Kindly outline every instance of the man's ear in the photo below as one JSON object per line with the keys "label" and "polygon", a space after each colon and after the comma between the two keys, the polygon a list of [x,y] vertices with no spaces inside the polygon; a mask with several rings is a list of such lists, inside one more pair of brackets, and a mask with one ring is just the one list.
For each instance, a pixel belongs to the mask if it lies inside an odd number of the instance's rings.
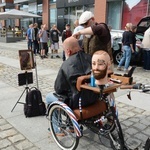
{"label": "man's ear", "polygon": [[90,18],[93,20],[91,21],[95,21],[94,17]]}
{"label": "man's ear", "polygon": [[71,56],[72,55],[72,51],[68,49],[67,48],[67,52],[68,56]]}

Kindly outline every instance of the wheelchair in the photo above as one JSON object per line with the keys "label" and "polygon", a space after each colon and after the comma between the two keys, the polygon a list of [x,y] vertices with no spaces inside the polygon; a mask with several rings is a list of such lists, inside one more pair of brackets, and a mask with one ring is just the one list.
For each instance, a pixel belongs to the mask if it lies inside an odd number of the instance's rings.
{"label": "wheelchair", "polygon": [[[77,147],[79,143],[80,138],[83,136],[83,127],[85,126],[93,132],[99,136],[100,142],[104,145],[108,147],[110,147],[114,150],[127,150],[121,126],[118,118],[118,114],[117,110],[113,96],[113,94],[120,85],[121,84],[112,84],[106,88],[102,87],[103,86],[95,87],[91,87],[87,85],[83,84],[76,88],[79,90],[86,89],[99,93],[100,97],[95,103],[88,106],[84,107],[81,106],[82,101],[83,100],[79,99],[79,109],[72,109],[65,103],[62,101],[66,98],[60,95],[57,95],[57,96],[59,100],[54,102],[50,104],[47,110],[47,118],[49,121],[49,126],[52,136],[56,143],[61,149],[66,150],[75,150]],[[57,136],[57,132],[56,129],[64,133],[64,136]]]}

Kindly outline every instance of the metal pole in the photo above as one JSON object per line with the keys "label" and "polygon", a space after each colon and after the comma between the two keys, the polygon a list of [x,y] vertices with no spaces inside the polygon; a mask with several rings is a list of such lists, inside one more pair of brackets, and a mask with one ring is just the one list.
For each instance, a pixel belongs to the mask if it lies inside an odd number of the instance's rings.
{"label": "metal pole", "polygon": [[34,56],[35,69],[36,77],[37,89],[39,89],[38,80],[37,69],[36,56]]}

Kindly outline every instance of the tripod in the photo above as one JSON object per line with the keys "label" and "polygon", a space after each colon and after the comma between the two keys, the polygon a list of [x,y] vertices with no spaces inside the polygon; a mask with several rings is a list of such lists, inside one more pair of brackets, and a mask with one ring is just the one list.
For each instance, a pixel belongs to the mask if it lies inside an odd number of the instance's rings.
{"label": "tripod", "polygon": [[26,70],[25,73],[21,74],[18,75],[19,83],[19,85],[24,85],[24,82],[26,86],[24,90],[15,104],[11,111],[12,112],[18,103],[22,104],[26,104],[22,102],[20,102],[20,100],[25,92],[27,96],[27,93],[28,95],[29,89],[28,84],[31,83],[33,83],[32,71],[31,73],[28,73]]}

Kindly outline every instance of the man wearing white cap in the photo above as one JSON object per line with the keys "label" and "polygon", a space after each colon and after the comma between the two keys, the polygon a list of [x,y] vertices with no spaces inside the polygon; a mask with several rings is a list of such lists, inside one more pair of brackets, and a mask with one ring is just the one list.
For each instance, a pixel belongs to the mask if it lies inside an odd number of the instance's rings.
{"label": "man wearing white cap", "polygon": [[110,54],[111,60],[113,60],[111,46],[111,39],[110,32],[107,25],[104,23],[96,23],[94,17],[93,13],[89,11],[86,11],[82,13],[79,19],[79,24],[81,25],[86,29],[81,30],[74,34],[73,33],[73,37],[78,38],[79,38],[80,35],[85,35],[83,41],[83,47],[85,52],[91,54],[92,56],[94,52],[100,50],[104,50]]}

